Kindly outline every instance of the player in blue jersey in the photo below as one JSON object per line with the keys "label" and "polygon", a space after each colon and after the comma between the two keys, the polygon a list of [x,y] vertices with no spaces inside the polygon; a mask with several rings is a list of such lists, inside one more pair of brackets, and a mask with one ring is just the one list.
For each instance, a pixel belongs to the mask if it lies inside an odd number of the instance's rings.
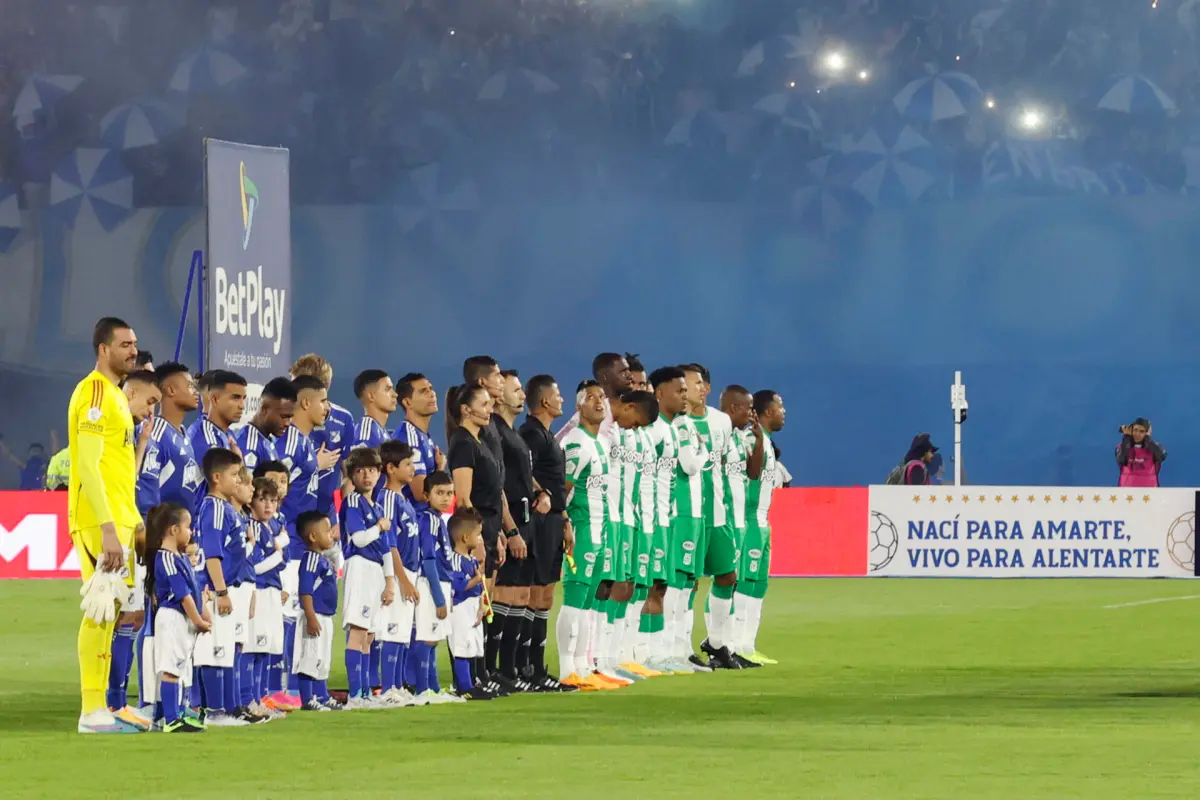
{"label": "player in blue jersey", "polygon": [[451,594],[450,573],[450,554],[452,550],[443,516],[452,507],[454,499],[453,485],[447,473],[436,471],[426,477],[426,488],[431,502],[416,505],[421,562],[421,568],[417,583],[419,598],[416,609],[414,638],[410,655],[415,700],[418,706],[448,702],[449,694],[440,693],[436,665],[436,645],[448,636]]}
{"label": "player in blue jersey", "polygon": [[250,549],[248,560],[255,573],[254,611],[250,621],[245,651],[251,662],[252,676],[251,709],[260,715],[269,716],[284,710],[272,707],[268,700],[270,694],[267,678],[268,664],[283,657],[283,628],[281,578],[283,567],[283,549],[278,537],[279,524],[277,514],[280,497],[278,484],[266,476],[253,479],[247,540]]}
{"label": "player in blue jersey", "polygon": [[376,492],[376,499],[384,516],[393,521],[394,548],[392,552],[394,572],[397,580],[397,595],[393,603],[383,609],[383,625],[378,629],[377,640],[381,642],[383,695],[402,705],[412,705],[414,697],[403,688],[412,637],[418,593],[416,585],[421,566],[419,529],[416,512],[403,492],[412,481],[414,470],[411,447],[402,442],[390,440],[381,444],[380,453],[383,469],[382,478]]}
{"label": "player in blue jersey", "polygon": [[205,455],[203,466],[209,491],[200,504],[197,526],[207,579],[215,598],[212,631],[198,638],[195,661],[200,668],[208,723],[220,726],[238,726],[260,721],[237,707],[237,626],[248,622],[253,583],[243,586],[243,565],[246,558],[244,521],[233,504],[239,491],[243,466],[237,454],[224,448],[213,448]]}
{"label": "player in blue jersey", "polygon": [[346,462],[346,472],[354,489],[345,497],[340,513],[340,521],[346,557],[343,596],[343,627],[348,630],[345,658],[349,687],[346,709],[355,710],[391,706],[393,701],[372,697],[368,671],[372,641],[381,621],[381,608],[394,603],[396,590],[394,569],[392,523],[372,499],[379,477],[381,464],[378,452],[361,446],[352,451]]}
{"label": "player in blue jersey", "polygon": [[390,438],[387,427],[389,417],[397,408],[397,394],[391,379],[384,370],[370,369],[362,372],[354,379],[354,393],[363,406],[363,415],[355,426],[351,444],[352,448],[363,447],[378,448],[382,443]]}
{"label": "player in blue jersey", "polygon": [[[209,449],[217,447],[233,450],[241,455],[230,428],[240,422],[245,407],[247,380],[235,373],[224,370],[213,370],[203,376],[207,393],[204,399],[204,413],[187,429],[196,462],[202,464]],[[199,497],[204,497],[207,492],[206,486],[201,484]]]}
{"label": "player in blue jersey", "polygon": [[236,432],[235,439],[240,450],[246,467],[252,470],[261,462],[279,460],[274,440],[282,435],[291,423],[297,398],[295,388],[287,378],[273,378],[263,388],[259,407],[253,418]]}
{"label": "player in blue jersey", "polygon": [[166,362],[155,371],[155,378],[161,394],[159,413],[152,421],[149,442],[138,478],[136,500],[139,509],[144,515],[153,507],[163,502],[177,503],[194,513],[202,496],[203,475],[183,423],[187,414],[198,409],[199,399],[193,379],[185,366],[174,362]]}
{"label": "player in blue jersey", "polygon": [[450,573],[452,589],[452,607],[450,620],[449,647],[451,651],[455,686],[458,696],[471,700],[489,700],[497,696],[480,685],[475,685],[472,675],[473,660],[484,656],[483,621],[486,611],[481,602],[484,577],[482,564],[473,554],[483,548],[482,529],[482,516],[473,508],[460,508],[455,511],[447,525],[454,549],[450,556]]}
{"label": "player in blue jersey", "polygon": [[411,502],[428,502],[424,484],[427,476],[437,470],[446,470],[446,458],[430,437],[429,432],[432,417],[438,412],[437,396],[430,381],[421,373],[407,373],[395,384],[398,401],[405,414],[405,420],[398,425],[391,435],[393,439],[406,443],[412,448],[415,473],[411,484],[405,493]]}
{"label": "player in blue jersey", "polygon": [[334,542],[332,529],[326,515],[314,510],[301,512],[295,521],[295,527],[307,549],[300,560],[299,587],[304,626],[296,642],[292,672],[298,676],[303,711],[335,711],[343,707],[330,697],[326,683],[332,658],[333,620],[337,610],[337,573],[333,565],[324,554],[333,548]]}
{"label": "player in blue jersey", "polygon": [[[330,516],[332,525],[338,523],[333,513],[335,492],[340,489],[347,491],[349,486],[343,486],[341,465],[350,450],[354,429],[354,419],[352,414],[343,407],[327,400],[328,408],[326,417],[311,433],[312,445],[318,450],[323,448],[338,454],[337,461],[330,466],[321,468],[318,489],[317,509]],[[314,377],[320,380],[328,391],[332,386],[333,376],[332,366],[318,354],[308,354],[298,358],[289,371],[294,379],[304,376]]]}
{"label": "player in blue jersey", "polygon": [[288,494],[289,470],[281,461],[267,461],[258,463],[253,472],[255,480],[266,478],[275,484],[279,500],[274,518],[268,523],[281,556],[281,564],[271,572],[278,574],[282,633],[283,638],[278,652],[273,651],[266,667],[267,697],[264,704],[270,709],[284,712],[298,710],[301,706],[298,691],[290,695],[288,683],[291,672],[292,649],[294,645],[296,619],[299,608],[298,596],[289,596],[284,589],[284,575],[291,563],[288,554],[290,540],[284,515],[278,509]]}
{"label": "player in blue jersey", "polygon": [[177,503],[162,503],[148,514],[145,556],[150,566],[145,581],[145,594],[153,599],[154,621],[158,639],[155,661],[162,711],[162,731],[169,733],[196,733],[204,731],[204,724],[187,713],[187,706],[181,683],[191,675],[193,653],[198,633],[207,633],[211,628],[211,618],[203,608],[202,597],[190,560],[183,554],[192,539],[191,516],[187,509]]}

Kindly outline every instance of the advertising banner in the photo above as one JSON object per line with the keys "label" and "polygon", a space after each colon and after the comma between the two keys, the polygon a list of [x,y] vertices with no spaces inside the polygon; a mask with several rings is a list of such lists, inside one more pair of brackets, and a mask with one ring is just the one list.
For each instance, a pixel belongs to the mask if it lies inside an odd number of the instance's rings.
{"label": "advertising banner", "polygon": [[1193,577],[1194,565],[1196,490],[1179,488],[1133,489],[1062,487],[953,487],[871,486],[867,549],[870,576],[1006,577]]}
{"label": "advertising banner", "polygon": [[80,574],[79,563],[69,536],[66,512],[66,492],[0,492],[0,579],[57,578],[78,578]]}
{"label": "advertising banner", "polygon": [[207,347],[206,369],[227,369],[243,375],[250,384],[245,420],[253,415],[262,386],[273,377],[286,375],[292,361],[290,332],[292,287],[289,151],[207,139],[205,143],[206,172],[207,258],[205,286]]}

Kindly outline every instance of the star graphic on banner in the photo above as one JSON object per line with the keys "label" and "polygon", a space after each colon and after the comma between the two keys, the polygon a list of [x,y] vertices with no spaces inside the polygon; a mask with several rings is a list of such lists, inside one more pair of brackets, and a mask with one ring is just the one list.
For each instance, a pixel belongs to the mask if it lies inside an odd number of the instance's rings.
{"label": "star graphic on banner", "polygon": [[1129,503],[1131,503],[1134,501],[1134,497],[1131,495],[1127,495],[1125,500]]}
{"label": "star graphic on banner", "polygon": [[1029,495],[1027,498],[1028,503],[1034,503],[1036,498],[1032,495]]}
{"label": "star graphic on banner", "polygon": [[1152,500],[1150,495],[1144,495],[1143,498],[1143,502],[1148,503]]}
{"label": "star graphic on banner", "polygon": [[1059,500],[1063,503],[1067,503],[1068,501],[1068,496],[1066,495],[1062,495]]}
{"label": "star graphic on banner", "polygon": [[929,502],[932,503],[936,503],[938,499],[936,495],[931,495],[929,498]]}
{"label": "star graphic on banner", "polygon": [[1048,503],[1052,502],[1052,496],[1048,494],[1044,496],[1044,502]]}
{"label": "star graphic on banner", "polygon": [[985,495],[980,495],[979,498],[979,502],[981,503],[985,503],[987,499]]}
{"label": "star graphic on banner", "polygon": [[915,503],[919,503],[920,501],[920,496],[918,495],[914,495],[913,498],[913,502]]}
{"label": "star graphic on banner", "polygon": [[1097,494],[1093,496],[1093,502],[1098,503],[1101,501],[1101,496]]}
{"label": "star graphic on banner", "polygon": [[1111,504],[1112,503],[1116,503],[1118,501],[1118,497],[1115,495],[1110,495],[1109,499]]}
{"label": "star graphic on banner", "polygon": [[953,503],[955,498],[951,497],[953,496],[947,495],[945,499],[947,503]]}
{"label": "star graphic on banner", "polygon": [[1000,503],[1004,502],[1003,501],[1003,496],[999,495],[998,494],[995,498],[995,502]]}
{"label": "star graphic on banner", "polygon": [[963,495],[962,498],[962,502],[967,503],[971,502],[970,501],[970,497],[967,495]]}
{"label": "star graphic on banner", "polygon": [[1011,502],[1016,503],[1018,503],[1020,498],[1016,495],[1011,496]]}
{"label": "star graphic on banner", "polygon": [[1081,494],[1077,496],[1077,502],[1082,503],[1083,503],[1085,499],[1083,495],[1082,496]]}

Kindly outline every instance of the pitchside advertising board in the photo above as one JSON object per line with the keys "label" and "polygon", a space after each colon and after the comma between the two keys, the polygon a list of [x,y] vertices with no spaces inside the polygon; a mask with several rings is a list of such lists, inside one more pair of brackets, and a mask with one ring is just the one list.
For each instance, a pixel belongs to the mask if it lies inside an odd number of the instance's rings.
{"label": "pitchside advertising board", "polygon": [[289,151],[207,139],[205,143],[206,168],[207,256],[205,283],[207,369],[228,369],[247,377],[249,396],[244,420],[249,420],[256,409],[263,385],[272,378],[287,374],[291,362],[291,245]]}

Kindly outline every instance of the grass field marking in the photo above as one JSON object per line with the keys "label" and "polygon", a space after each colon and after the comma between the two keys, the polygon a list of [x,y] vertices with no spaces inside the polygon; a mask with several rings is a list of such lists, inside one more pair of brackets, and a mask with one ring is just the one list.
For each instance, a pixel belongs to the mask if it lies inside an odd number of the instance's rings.
{"label": "grass field marking", "polygon": [[1104,606],[1103,608],[1107,610],[1125,608],[1167,602],[1197,599],[1200,599],[1200,595],[1185,595],[1179,596],[1156,598]]}

